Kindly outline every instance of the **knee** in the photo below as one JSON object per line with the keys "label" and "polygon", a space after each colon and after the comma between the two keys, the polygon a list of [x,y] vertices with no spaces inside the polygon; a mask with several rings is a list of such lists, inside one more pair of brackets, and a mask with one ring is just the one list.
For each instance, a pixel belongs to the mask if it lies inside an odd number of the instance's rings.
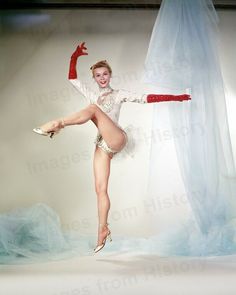
{"label": "knee", "polygon": [[91,104],[88,106],[88,110],[91,112],[92,116],[92,121],[96,118],[99,110],[99,107],[95,104]]}
{"label": "knee", "polygon": [[96,183],[95,186],[96,193],[98,197],[103,196],[107,194],[107,190],[106,185],[105,185],[101,183]]}
{"label": "knee", "polygon": [[96,104],[90,104],[88,107],[91,111],[95,112],[100,109],[99,108]]}

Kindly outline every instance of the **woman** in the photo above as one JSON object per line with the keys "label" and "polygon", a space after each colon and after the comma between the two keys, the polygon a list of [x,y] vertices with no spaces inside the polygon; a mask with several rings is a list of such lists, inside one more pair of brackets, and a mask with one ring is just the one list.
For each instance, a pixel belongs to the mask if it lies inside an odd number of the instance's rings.
{"label": "woman", "polygon": [[100,61],[95,64],[90,68],[94,78],[99,87],[99,94],[93,91],[80,81],[77,76],[76,65],[78,57],[89,54],[83,50],[88,50],[85,46],[85,41],[76,47],[76,49],[71,58],[68,78],[72,85],[84,95],[90,103],[87,107],[71,115],[47,123],[38,128],[32,129],[37,133],[43,135],[50,135],[51,139],[54,134],[59,132],[62,127],[78,124],[83,124],[91,120],[97,128],[98,132],[95,142],[96,145],[94,155],[94,166],[95,188],[97,196],[99,221],[98,232],[98,237],[97,244],[94,250],[95,253],[102,249],[105,245],[107,237],[111,237],[111,233],[108,227],[107,219],[110,206],[110,200],[107,191],[110,172],[110,162],[114,155],[123,149],[127,142],[128,138],[126,133],[118,123],[121,104],[127,101],[131,102],[146,103],[165,101],[178,101],[191,100],[190,95],[186,94],[180,95],[137,94],[124,90],[115,90],[110,85],[110,79],[112,74],[112,70],[106,60]]}

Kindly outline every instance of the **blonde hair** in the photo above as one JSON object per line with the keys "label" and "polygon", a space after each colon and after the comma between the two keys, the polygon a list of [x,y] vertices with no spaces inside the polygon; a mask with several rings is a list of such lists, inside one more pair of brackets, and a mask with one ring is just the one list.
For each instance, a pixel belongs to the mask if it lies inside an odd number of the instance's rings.
{"label": "blonde hair", "polygon": [[93,78],[94,76],[94,71],[96,68],[105,67],[107,68],[110,74],[112,74],[112,70],[110,66],[106,60],[102,60],[97,62],[89,68],[91,69],[89,70],[92,70]]}

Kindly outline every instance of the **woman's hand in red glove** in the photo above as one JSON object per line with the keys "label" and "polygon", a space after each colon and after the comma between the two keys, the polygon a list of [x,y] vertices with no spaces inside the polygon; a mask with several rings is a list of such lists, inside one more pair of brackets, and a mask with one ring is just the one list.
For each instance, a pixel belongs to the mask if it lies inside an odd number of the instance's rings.
{"label": "woman's hand in red glove", "polygon": [[69,71],[68,78],[71,79],[76,79],[77,77],[76,65],[78,57],[84,55],[88,55],[88,53],[83,51],[88,49],[84,46],[85,42],[82,42],[81,44],[77,46],[76,50],[74,52],[71,56]]}
{"label": "woman's hand in red glove", "polygon": [[77,46],[76,50],[74,52],[71,57],[78,58],[80,56],[84,55],[88,55],[88,53],[83,51],[88,49],[84,46],[85,42],[82,42],[81,44]]}

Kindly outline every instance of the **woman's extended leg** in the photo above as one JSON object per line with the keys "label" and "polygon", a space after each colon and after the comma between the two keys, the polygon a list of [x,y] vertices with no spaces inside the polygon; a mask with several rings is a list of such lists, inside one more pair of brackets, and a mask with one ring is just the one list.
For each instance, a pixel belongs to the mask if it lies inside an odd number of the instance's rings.
{"label": "woman's extended leg", "polygon": [[[109,116],[101,110],[98,106],[94,104],[90,104],[89,106],[71,115],[67,116],[63,118],[65,125],[66,126],[70,125],[83,124],[90,120],[96,125],[99,131],[103,138],[109,146],[113,149],[118,151],[122,149],[126,142],[126,137],[124,133],[112,120]],[[60,119],[55,121],[51,121],[39,127],[43,130],[48,132],[60,129]]]}
{"label": "woman's extended leg", "polygon": [[96,147],[94,154],[94,170],[95,184],[95,188],[97,196],[98,212],[99,221],[99,225],[105,225],[103,226],[98,226],[98,240],[96,244],[101,245],[108,232],[108,230],[107,226],[105,226],[107,223],[108,214],[110,207],[110,200],[108,194],[108,183],[110,172],[110,162],[111,160],[109,156],[100,149],[101,148]]}

